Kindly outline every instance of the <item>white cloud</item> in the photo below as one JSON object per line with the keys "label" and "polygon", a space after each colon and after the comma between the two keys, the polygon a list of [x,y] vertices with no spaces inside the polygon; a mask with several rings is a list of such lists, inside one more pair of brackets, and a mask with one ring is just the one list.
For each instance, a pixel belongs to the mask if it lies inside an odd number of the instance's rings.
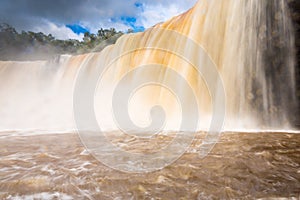
{"label": "white cloud", "polygon": [[67,39],[73,39],[82,40],[83,36],[83,34],[78,35],[76,34],[70,29],[63,25],[60,26],[48,21],[44,20],[39,25],[34,27],[33,30],[35,32],[42,32],[46,34],[52,34],[55,38],[64,40]]}
{"label": "white cloud", "polygon": [[190,8],[195,4],[197,0],[163,0],[165,1],[159,0],[144,0],[143,7],[143,11],[139,13],[137,18],[138,20],[138,25],[145,26],[143,27],[147,28],[151,27],[158,23],[166,21],[186,11]]}
{"label": "white cloud", "polygon": [[[121,31],[126,31],[131,27],[120,20],[113,21],[110,19],[114,18],[118,19],[123,16],[133,17],[137,19],[136,26],[142,26],[148,28],[158,23],[166,20],[185,11],[194,5],[197,0],[112,0],[88,0],[84,1],[80,0],[69,1],[61,0],[56,0],[54,5],[53,0],[44,0],[37,4],[35,0],[25,0],[16,2],[9,0],[2,0],[0,3],[0,22],[6,22],[14,26],[17,30],[34,31],[40,31],[48,34],[50,33],[60,39],[66,39],[70,38],[75,39],[82,39],[82,35],[77,35],[64,25],[71,24],[78,24],[90,30],[91,32],[96,33],[99,28],[111,28],[113,27]],[[135,6],[136,2],[143,3],[143,8]]]}
{"label": "white cloud", "polygon": [[[188,0],[184,1],[174,0],[173,1],[167,0],[163,2],[159,0],[153,0],[151,1],[145,0],[139,2],[143,2],[143,9],[136,8],[131,12],[127,11],[127,13],[133,13],[135,12],[134,16],[137,20],[136,25],[146,27],[144,28],[149,28],[158,23],[163,22],[171,18],[184,12],[188,9],[192,7],[197,0]],[[103,19],[98,22],[92,21],[87,21],[81,22],[81,25],[89,28],[91,32],[96,33],[99,27],[106,28],[111,28],[113,27],[120,31],[126,31],[132,27],[128,26],[121,22],[114,22],[109,19]],[[115,8],[113,12],[112,10],[107,11],[109,16],[113,16],[117,14]],[[121,9],[119,15],[123,15]]]}
{"label": "white cloud", "polygon": [[[166,5],[168,6],[159,4],[157,5],[145,5],[144,10],[145,11],[140,14],[140,18],[138,19],[143,27],[148,28],[160,22],[163,22],[167,20],[176,15],[177,15],[184,11],[174,4],[168,5]],[[165,11],[167,10],[168,12]]]}

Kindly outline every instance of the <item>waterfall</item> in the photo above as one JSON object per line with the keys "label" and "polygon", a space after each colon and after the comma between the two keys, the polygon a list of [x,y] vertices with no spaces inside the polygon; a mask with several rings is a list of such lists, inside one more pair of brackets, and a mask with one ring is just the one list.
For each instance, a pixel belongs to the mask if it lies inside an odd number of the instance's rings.
{"label": "waterfall", "polygon": [[[75,118],[85,121],[80,128],[87,129],[93,128],[93,123],[87,115],[94,115],[98,125],[103,130],[128,129],[134,131],[134,127],[143,127],[147,130],[161,128],[165,130],[181,130],[182,120],[186,123],[186,127],[195,128],[188,123],[198,122],[196,129],[207,130],[214,119],[212,115],[218,115],[218,101],[223,98],[225,115],[223,130],[274,130],[293,129],[293,121],[298,103],[295,94],[295,54],[294,33],[286,1],[281,0],[199,0],[194,7],[186,12],[163,23],[158,24],[144,32],[124,35],[113,45],[106,47],[103,51],[74,56],[62,55],[57,58],[44,61],[19,62],[0,61],[0,130],[25,130],[66,131],[78,128],[78,122]],[[88,105],[78,105],[85,109],[93,108],[94,113],[76,111],[76,106],[86,100]],[[78,102],[76,98],[88,98]],[[217,73],[211,74],[214,68]]]}

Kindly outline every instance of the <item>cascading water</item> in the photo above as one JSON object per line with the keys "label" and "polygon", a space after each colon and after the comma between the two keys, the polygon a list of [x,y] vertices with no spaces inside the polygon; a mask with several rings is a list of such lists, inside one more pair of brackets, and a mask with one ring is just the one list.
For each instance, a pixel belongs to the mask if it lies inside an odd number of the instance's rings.
{"label": "cascading water", "polygon": [[[162,85],[167,85],[173,78],[166,68],[170,68],[182,76],[191,87],[197,100],[200,119],[198,129],[207,130],[211,121],[214,97],[219,99],[218,95],[210,95],[216,91],[210,91],[205,81],[208,77],[198,73],[189,61],[173,53],[180,52],[190,55],[193,61],[204,67],[212,67],[208,64],[207,57],[209,57],[215,65],[224,85],[226,97],[226,115],[224,129],[261,130],[272,130],[291,129],[292,117],[296,116],[295,77],[294,79],[295,54],[293,30],[285,0],[227,0],[223,1],[215,0],[209,1],[200,1],[191,9],[182,15],[175,17],[164,23],[159,24],[143,33],[129,34],[120,38],[115,45],[108,47],[101,52],[75,56],[64,56],[48,61],[22,62],[0,62],[0,115],[1,119],[0,130],[29,130],[64,131],[76,128],[73,115],[73,92],[79,72],[87,83],[100,67],[109,66],[101,78],[95,94],[95,114],[100,125],[103,130],[117,129],[111,107],[111,102],[114,88],[124,75],[132,77],[122,86],[130,88],[146,77],[153,77]],[[180,103],[174,94],[164,87],[156,84],[139,88],[132,94],[129,105],[129,115],[136,125],[145,126],[150,123],[149,113],[152,106],[160,105],[165,109],[166,119],[165,130],[178,130],[181,118],[181,105],[189,105],[191,96],[185,93],[185,89],[179,80],[175,91],[180,91],[183,97]],[[160,65],[161,69],[148,74],[146,68],[153,64]],[[191,48],[189,40],[195,42],[202,50]],[[129,73],[143,65],[145,70]],[[169,35],[171,30],[178,34],[178,38]],[[170,47],[173,52],[167,51]],[[161,47],[155,49],[149,47]]]}
{"label": "cascading water", "polygon": [[[293,125],[299,116],[295,94],[295,60],[294,33],[285,0],[199,0],[195,6],[185,13],[153,27],[142,33],[124,35],[115,44],[101,51],[77,56],[64,55],[45,61],[26,62],[0,61],[0,199],[242,199],[299,199],[300,177],[299,165],[300,133]],[[224,132],[219,135],[221,127]]]}

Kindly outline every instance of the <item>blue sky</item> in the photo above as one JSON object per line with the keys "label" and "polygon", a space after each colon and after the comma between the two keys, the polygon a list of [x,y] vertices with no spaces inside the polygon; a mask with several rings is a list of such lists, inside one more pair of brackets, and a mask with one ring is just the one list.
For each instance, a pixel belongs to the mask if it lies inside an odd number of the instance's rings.
{"label": "blue sky", "polygon": [[89,29],[83,27],[78,24],[67,24],[66,27],[72,30],[75,34],[79,35],[83,33],[84,34],[85,32],[89,32]]}
{"label": "blue sky", "polygon": [[126,32],[129,28],[137,32],[142,31],[158,23],[166,20],[185,11],[193,6],[197,0],[71,0],[73,1],[59,0],[0,0],[0,23],[9,23],[19,31],[23,30],[38,31],[53,35],[57,38],[62,39],[72,38],[81,40],[83,36],[84,32],[96,33],[99,28],[115,28],[119,31]]}

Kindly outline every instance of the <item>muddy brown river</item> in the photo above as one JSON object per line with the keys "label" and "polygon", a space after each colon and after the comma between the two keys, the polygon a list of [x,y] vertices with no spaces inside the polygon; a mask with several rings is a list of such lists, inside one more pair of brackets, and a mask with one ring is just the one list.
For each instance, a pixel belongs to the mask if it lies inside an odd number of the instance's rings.
{"label": "muddy brown river", "polygon": [[[209,155],[202,159],[198,155],[198,147],[201,142],[201,132],[196,138],[188,151],[174,163],[161,170],[148,173],[125,173],[110,168],[101,163],[86,151],[76,133],[37,135],[25,135],[13,133],[1,133],[0,138],[0,199],[110,199],[244,199],[275,199],[279,198],[290,199],[300,199],[300,134],[282,133],[229,133],[223,133],[219,141]],[[146,145],[131,139],[127,145],[129,151],[140,148],[143,152],[158,147],[163,141],[167,141],[169,137],[166,136]],[[116,138],[112,132],[112,141]]]}

